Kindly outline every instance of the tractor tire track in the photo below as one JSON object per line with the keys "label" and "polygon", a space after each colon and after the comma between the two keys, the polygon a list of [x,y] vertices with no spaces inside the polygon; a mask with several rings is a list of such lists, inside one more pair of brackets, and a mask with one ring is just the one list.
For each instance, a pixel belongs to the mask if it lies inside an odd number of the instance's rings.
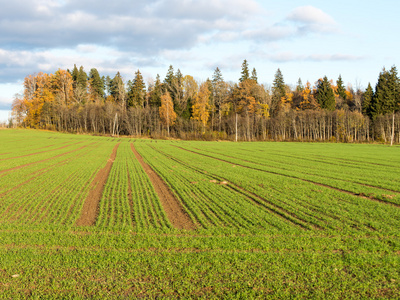
{"label": "tractor tire track", "polygon": [[135,156],[138,160],[141,165],[148,176],[160,200],[166,214],[168,218],[171,223],[175,228],[182,229],[191,230],[196,228],[196,226],[186,212],[179,200],[175,196],[161,177],[146,163],[142,157],[137,151],[131,142],[131,148]]}
{"label": "tractor tire track", "polygon": [[101,199],[103,193],[104,187],[106,183],[114,161],[116,157],[118,147],[120,143],[118,143],[113,149],[111,156],[107,162],[105,167],[99,170],[91,184],[91,189],[84,203],[80,217],[75,224],[78,226],[90,226],[95,225],[98,213],[99,207],[99,203]]}

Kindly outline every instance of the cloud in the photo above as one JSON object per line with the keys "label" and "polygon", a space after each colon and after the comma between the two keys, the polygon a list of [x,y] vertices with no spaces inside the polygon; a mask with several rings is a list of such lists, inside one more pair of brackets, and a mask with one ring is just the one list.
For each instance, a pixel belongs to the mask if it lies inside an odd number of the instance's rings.
{"label": "cloud", "polygon": [[198,43],[202,35],[209,34],[213,32],[237,29],[242,23],[260,10],[259,5],[253,0],[218,0],[214,1],[196,0],[160,0],[146,1],[142,0],[130,1],[126,0],[106,1],[84,1],[68,0],[64,1],[48,0],[17,0],[5,6],[0,15],[1,19],[0,24],[0,45],[7,45],[7,49],[33,49],[73,47],[82,44],[95,44],[115,47],[148,54],[154,54],[166,49],[190,48]]}
{"label": "cloud", "polygon": [[336,23],[333,18],[324,12],[322,10],[312,6],[303,6],[295,9],[288,15],[287,19],[293,21],[302,23],[313,24],[318,24],[335,25]]}
{"label": "cloud", "polygon": [[297,25],[298,33],[303,34],[314,32],[336,32],[338,25],[334,19],[331,16],[324,12],[322,10],[312,6],[303,6],[295,8],[287,17],[286,20],[293,22]]}
{"label": "cloud", "polygon": [[267,59],[274,62],[284,63],[289,62],[303,61],[314,62],[325,62],[346,61],[348,62],[362,60],[366,58],[362,56],[357,56],[346,54],[313,54],[307,55],[297,54],[290,52],[281,52],[274,54],[267,54],[261,55]]}

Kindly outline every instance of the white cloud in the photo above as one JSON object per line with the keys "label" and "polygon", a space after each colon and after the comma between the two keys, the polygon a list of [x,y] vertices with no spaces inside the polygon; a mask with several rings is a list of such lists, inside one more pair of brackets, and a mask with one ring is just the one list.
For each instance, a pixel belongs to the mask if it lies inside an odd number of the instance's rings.
{"label": "white cloud", "polygon": [[324,12],[322,10],[312,6],[303,6],[295,9],[288,15],[287,19],[293,21],[310,24],[311,24],[337,25],[334,19],[330,16]]}

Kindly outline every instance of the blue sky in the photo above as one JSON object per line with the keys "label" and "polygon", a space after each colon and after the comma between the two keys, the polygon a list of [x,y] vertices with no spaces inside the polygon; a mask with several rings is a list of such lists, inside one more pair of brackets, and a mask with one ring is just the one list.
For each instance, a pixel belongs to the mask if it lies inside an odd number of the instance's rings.
{"label": "blue sky", "polygon": [[132,78],[138,68],[147,80],[154,79],[158,73],[164,79],[169,65],[173,65],[175,70],[179,68],[184,75],[191,75],[200,81],[212,76],[214,70],[218,65],[226,81],[238,81],[243,60],[247,59],[251,68],[256,68],[260,82],[270,85],[278,68],[282,71],[286,83],[295,85],[299,78],[312,83],[324,76],[336,80],[340,73],[345,83],[365,88],[369,81],[374,86],[378,76],[383,67],[399,66],[400,39],[396,36],[400,30],[398,15],[400,11],[400,2],[395,0],[369,1],[292,1],[230,0],[87,0],[0,0],[0,110],[9,110],[14,94],[22,91],[22,80],[27,75],[39,72],[54,73],[58,68],[71,69],[74,64],[83,65],[88,73],[93,66],[103,75],[113,76],[119,70],[126,81]]}

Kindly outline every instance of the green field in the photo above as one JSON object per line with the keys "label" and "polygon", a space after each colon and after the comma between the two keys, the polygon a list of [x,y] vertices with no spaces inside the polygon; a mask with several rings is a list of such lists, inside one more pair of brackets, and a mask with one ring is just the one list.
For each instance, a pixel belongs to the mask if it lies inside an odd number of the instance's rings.
{"label": "green field", "polygon": [[[397,299],[400,294],[400,146],[356,144],[255,142],[249,143],[156,140],[87,136],[28,130],[0,130],[0,298],[10,299],[23,298],[150,298],[303,299]],[[175,200],[167,200],[157,189],[154,178],[167,185]],[[143,164],[152,167],[150,173]]]}

